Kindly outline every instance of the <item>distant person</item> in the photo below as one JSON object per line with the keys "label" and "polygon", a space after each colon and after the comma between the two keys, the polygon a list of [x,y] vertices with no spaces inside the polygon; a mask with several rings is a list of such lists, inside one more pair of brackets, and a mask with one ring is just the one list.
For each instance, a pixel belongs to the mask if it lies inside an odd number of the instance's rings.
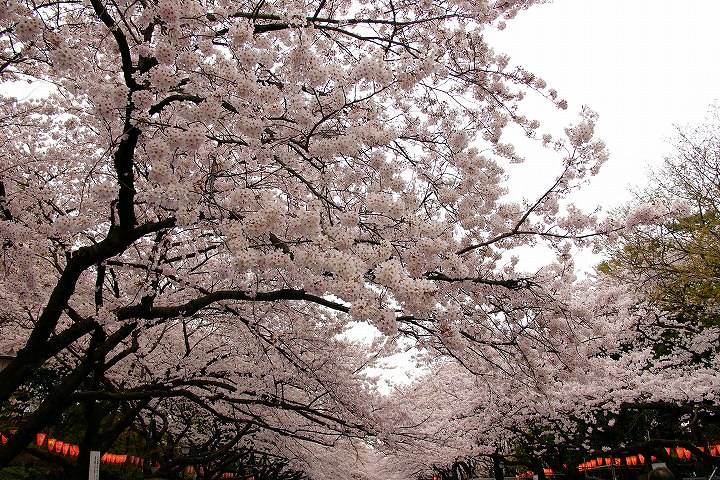
{"label": "distant person", "polygon": [[648,475],[648,480],[675,480],[675,476],[666,466],[660,466],[662,467],[657,467],[652,470]]}

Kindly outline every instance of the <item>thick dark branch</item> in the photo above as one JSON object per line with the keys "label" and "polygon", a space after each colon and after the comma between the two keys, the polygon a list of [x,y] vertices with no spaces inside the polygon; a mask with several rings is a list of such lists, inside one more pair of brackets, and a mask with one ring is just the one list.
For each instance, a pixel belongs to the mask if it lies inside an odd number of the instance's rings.
{"label": "thick dark branch", "polygon": [[283,30],[289,28],[289,24],[285,23],[272,23],[270,24],[256,24],[253,31],[254,34],[260,34],[272,31],[276,31]]}
{"label": "thick dark branch", "polygon": [[[120,228],[125,229],[132,229],[137,223],[134,210],[134,199],[135,195],[134,180],[134,173],[133,168],[135,151],[141,130],[131,124],[130,119],[130,112],[126,112],[125,133],[114,155],[114,165],[118,178],[119,190],[118,197],[118,201],[116,206],[118,215]],[[131,110],[130,105],[127,110]]]}
{"label": "thick dark branch", "polygon": [[476,277],[466,277],[460,278],[450,277],[440,272],[429,272],[424,275],[428,280],[440,281],[449,283],[460,282],[467,282],[495,286],[501,286],[512,290],[516,290],[525,288],[529,288],[536,285],[531,280],[522,278],[520,279],[513,279],[499,280]]}
{"label": "thick dark branch", "polygon": [[97,313],[103,304],[103,296],[102,291],[106,272],[106,268],[105,264],[101,263],[97,265],[97,271],[95,287],[95,302],[96,311]]}
{"label": "thick dark branch", "polygon": [[173,306],[155,307],[142,304],[120,308],[116,311],[118,320],[141,319],[150,319],[173,318],[192,315],[216,302],[231,300],[255,302],[268,302],[288,300],[304,301],[313,303],[346,313],[349,311],[349,307],[300,290],[290,289],[282,289],[271,292],[261,292],[254,294],[238,291],[218,291],[199,297],[184,304]]}
{"label": "thick dark branch", "polygon": [[124,117],[124,135],[114,155],[114,165],[118,177],[119,191],[117,209],[121,228],[132,228],[136,223],[133,200],[135,195],[134,184],[133,161],[140,130],[131,121],[131,115],[134,108],[131,102],[129,93],[141,88],[134,79],[135,68],[133,64],[129,45],[125,36],[119,26],[111,16],[100,0],[91,0],[91,5],[100,19],[111,32],[117,44],[121,58],[123,75],[129,91]]}
{"label": "thick dark branch", "polygon": [[[470,16],[458,14],[439,15],[438,16],[401,21],[393,19],[361,18],[347,18],[343,19],[318,17],[317,16],[305,17],[304,20],[309,23],[320,23],[343,26],[362,25],[389,25],[397,27],[405,27],[440,21],[455,18],[471,18]],[[277,21],[281,20],[280,16],[272,14],[259,14],[256,12],[249,13],[245,12],[236,12],[232,17],[256,20]],[[284,29],[289,26],[285,23],[281,23]],[[270,25],[259,25],[265,27]]]}
{"label": "thick dark branch", "polygon": [[45,355],[49,358],[57,354],[61,351],[80,338],[89,333],[98,325],[93,318],[82,318],[69,327],[58,334],[51,337],[45,344]]}
{"label": "thick dark branch", "polygon": [[175,94],[167,97],[151,107],[149,110],[149,114],[152,115],[159,113],[167,106],[174,102],[181,101],[188,101],[193,103],[198,104],[202,103],[205,99],[197,95],[183,94]]}
{"label": "thick dark branch", "polygon": [[115,21],[110,15],[105,7],[100,0],[90,0],[91,5],[100,19],[111,32],[118,46],[121,57],[123,73],[126,85],[132,90],[137,89],[138,86],[133,77],[135,69],[132,62],[129,45],[125,36]]}
{"label": "thick dark branch", "polygon": [[73,395],[73,401],[91,400],[103,400],[117,402],[152,399],[157,398],[167,398],[187,395],[188,391],[180,387],[197,387],[208,391],[210,387],[215,387],[219,389],[233,392],[237,389],[226,382],[210,379],[198,378],[200,379],[173,381],[165,385],[152,384],[130,389],[114,391],[103,390],[75,392]]}
{"label": "thick dark branch", "polygon": [[8,208],[7,210],[5,196],[6,198],[6,193],[3,181],[0,181],[0,211],[4,220],[12,220],[13,216]]}

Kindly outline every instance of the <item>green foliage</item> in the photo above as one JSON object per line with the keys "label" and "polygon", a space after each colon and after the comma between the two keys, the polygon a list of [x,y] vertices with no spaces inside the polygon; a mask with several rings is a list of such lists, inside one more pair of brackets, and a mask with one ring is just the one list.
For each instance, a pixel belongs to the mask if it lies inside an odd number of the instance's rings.
{"label": "green foliage", "polygon": [[[668,356],[686,341],[703,333],[706,329],[720,326],[720,134],[720,110],[716,109],[714,121],[691,131],[681,131],[675,143],[676,154],[666,159],[663,168],[652,176],[651,187],[637,194],[635,205],[627,207],[625,214],[631,217],[633,208],[650,206],[659,215],[657,221],[645,222],[626,231],[617,242],[609,248],[610,258],[596,267],[599,273],[614,277],[640,294],[649,306],[659,312],[653,331],[659,333],[647,336],[649,341],[653,341],[657,357]],[[711,350],[691,352],[693,364],[703,363],[712,356]]]}
{"label": "green foliage", "polygon": [[18,466],[10,466],[0,470],[0,480],[31,480],[47,478],[47,471],[41,469],[37,467],[31,467],[33,468]]}

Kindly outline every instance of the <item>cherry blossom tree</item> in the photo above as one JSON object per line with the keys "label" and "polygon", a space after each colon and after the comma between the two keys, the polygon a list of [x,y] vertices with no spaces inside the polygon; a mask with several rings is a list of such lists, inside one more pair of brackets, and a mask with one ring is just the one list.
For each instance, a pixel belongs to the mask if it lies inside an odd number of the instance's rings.
{"label": "cherry blossom tree", "polygon": [[427,471],[433,464],[445,470],[464,458],[484,460],[484,468],[490,473],[491,459],[500,454],[508,465],[519,465],[543,477],[543,469],[548,467],[573,479],[581,475],[576,466],[595,457],[622,458],[640,453],[649,459],[652,455],[672,464],[678,460],[667,453],[665,448],[685,447],[708,465],[718,465],[717,459],[699,448],[717,443],[717,396],[720,392],[717,380],[717,327],[708,324],[698,332],[673,319],[674,313],[660,311],[653,300],[635,290],[635,286],[603,274],[569,285],[556,284],[556,303],[564,307],[555,320],[566,322],[566,327],[536,332],[545,336],[543,342],[519,338],[512,352],[484,372],[472,372],[457,362],[441,363],[427,375],[387,400],[397,411],[389,415],[400,425],[413,431],[415,448],[400,448],[397,457],[409,471]]}
{"label": "cherry blossom tree", "polygon": [[[431,422],[422,422],[423,439],[433,438],[431,432],[452,429],[457,436],[437,443],[450,448],[426,459],[399,454],[413,468],[429,468],[431,461],[446,469],[463,456],[492,458],[494,445],[505,456],[506,464],[519,464],[542,475],[546,466],[571,478],[578,476],[577,464],[598,457],[654,456],[672,465],[676,463],[675,447],[684,447],[706,465],[718,465],[717,459],[701,448],[718,443],[718,332],[716,304],[718,167],[717,162],[717,111],[711,122],[700,127],[680,129],[676,143],[677,151],[653,177],[652,187],[638,193],[636,202],[614,215],[626,226],[621,235],[607,237],[605,253],[608,257],[594,278],[563,285],[568,275],[556,275],[561,282],[546,282],[544,291],[553,291],[554,319],[547,308],[528,308],[528,312],[545,315],[546,321],[527,325],[522,334],[494,344],[491,350],[507,344],[507,356],[493,356],[493,368],[472,372],[443,364],[410,388],[398,392],[397,406],[428,402],[424,410],[413,404],[410,413],[441,409]],[[456,359],[463,361],[468,357],[459,354]]]}
{"label": "cherry blossom tree", "polygon": [[609,259],[600,265],[600,271],[616,281],[626,284],[631,292],[641,297],[644,309],[650,312],[645,321],[636,325],[637,334],[633,347],[647,348],[644,372],[652,372],[666,382],[668,391],[664,400],[656,393],[645,409],[664,419],[659,429],[656,422],[647,428],[647,439],[661,445],[664,440],[685,440],[698,445],[717,439],[716,401],[720,388],[717,382],[719,329],[717,303],[718,201],[720,197],[718,178],[718,131],[720,127],[717,106],[713,106],[709,121],[701,126],[680,128],[674,143],[676,151],[666,159],[662,168],[652,174],[652,186],[636,194],[636,200],[625,209],[629,229],[608,249]]}
{"label": "cherry blossom tree", "polygon": [[[497,27],[537,1],[365,2],[242,2],[186,0],[33,2],[6,0],[0,15],[0,73],[5,94],[1,102],[0,228],[4,282],[0,283],[2,347],[17,352],[15,359],[0,375],[0,401],[8,401],[45,365],[65,365],[66,371],[0,451],[0,466],[5,465],[73,403],[123,402],[145,419],[170,398],[183,397],[221,420],[252,423],[265,430],[327,444],[347,436],[378,435],[371,387],[362,371],[380,351],[359,351],[342,336],[352,321],[368,322],[389,338],[411,337],[429,351],[452,356],[475,374],[511,367],[517,354],[529,365],[543,364],[561,339],[545,335],[566,328],[563,306],[556,301],[556,287],[573,281],[568,252],[597,235],[596,219],[569,204],[568,195],[597,171],[606,158],[603,143],[592,138],[596,115],[584,109],[578,122],[559,133],[541,131],[539,122],[523,114],[521,101],[528,92],[546,98],[549,106],[565,110],[567,103],[540,78],[510,63],[485,42],[483,30]],[[504,165],[525,161],[510,132],[523,135],[557,155],[557,175],[539,194],[516,201],[506,198]],[[549,246],[548,268],[529,273],[517,268],[517,247]],[[35,94],[14,94],[21,84],[34,89]],[[84,453],[98,444],[89,437]]]}
{"label": "cherry blossom tree", "polygon": [[458,478],[457,473],[467,473],[468,467],[479,464],[481,471],[486,470],[488,462],[484,462],[495,450],[495,445],[485,441],[484,432],[478,431],[477,407],[486,400],[473,375],[458,362],[444,359],[433,366],[428,374],[408,385],[399,388],[386,397],[382,406],[384,415],[392,420],[388,423],[395,426],[382,434],[378,448],[393,458],[391,471],[395,472],[399,478],[431,478],[435,475],[445,479]]}

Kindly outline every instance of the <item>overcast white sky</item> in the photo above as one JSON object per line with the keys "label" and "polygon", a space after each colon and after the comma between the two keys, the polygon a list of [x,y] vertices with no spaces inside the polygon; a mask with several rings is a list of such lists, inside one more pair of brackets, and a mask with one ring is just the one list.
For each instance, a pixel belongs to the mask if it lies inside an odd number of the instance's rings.
{"label": "overcast white sky", "polygon": [[511,57],[511,64],[522,66],[543,78],[570,103],[569,112],[576,113],[586,104],[601,115],[596,134],[607,142],[610,160],[579,202],[582,206],[599,203],[609,208],[628,199],[627,186],[645,184],[648,165],[659,163],[664,155],[673,151],[667,142],[673,135],[675,125],[698,124],[704,120],[710,104],[720,98],[720,40],[718,24],[720,20],[720,0],[555,0],[547,4],[534,6],[508,22],[504,31],[487,35],[496,51],[506,53]]}

